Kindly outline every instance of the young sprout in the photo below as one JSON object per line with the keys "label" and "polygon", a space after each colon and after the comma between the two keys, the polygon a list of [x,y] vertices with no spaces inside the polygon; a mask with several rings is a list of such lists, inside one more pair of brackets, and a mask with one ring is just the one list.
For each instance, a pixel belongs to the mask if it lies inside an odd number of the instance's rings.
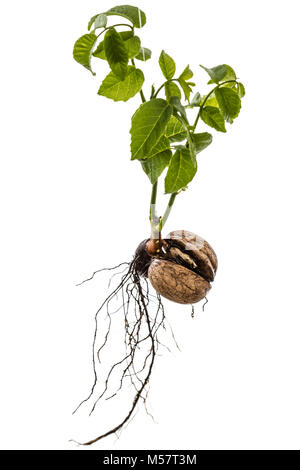
{"label": "young sprout", "polygon": [[[135,6],[123,5],[93,16],[88,24],[88,31],[74,43],[73,58],[95,76],[92,66],[93,59],[102,61],[104,70],[109,70],[99,87],[98,95],[116,101],[127,101],[139,94],[142,102],[131,118],[131,160],[138,164],[149,179],[151,189],[149,217],[150,223],[150,236],[140,243],[131,261],[108,269],[116,270],[123,266],[117,286],[109,294],[96,313],[96,326],[93,344],[93,355],[94,381],[90,394],[79,406],[96,396],[98,381],[98,368],[102,351],[108,345],[113,321],[117,318],[110,311],[110,306],[121,293],[121,301],[118,310],[124,313],[118,317],[124,320],[125,349],[124,356],[109,369],[102,391],[94,400],[91,413],[100,399],[111,399],[116,397],[127,380],[132,384],[134,396],[128,410],[120,421],[107,431],[83,444],[88,445],[119,431],[131,418],[140,399],[146,404],[149,382],[158,348],[162,346],[159,337],[166,324],[165,311],[161,296],[178,303],[191,305],[194,316],[194,304],[205,298],[217,271],[217,257],[211,246],[202,238],[186,230],[176,230],[163,237],[162,232],[178,195],[187,189],[194,179],[198,169],[197,155],[208,147],[212,142],[211,130],[225,133],[229,124],[233,123],[241,110],[241,99],[245,94],[245,89],[231,66],[223,64],[210,68],[199,65],[209,77],[210,92],[203,95],[198,91],[194,92],[193,73],[188,65],[178,73],[174,59],[162,49],[158,62],[163,78],[162,83],[147,92],[143,90],[144,80],[143,63],[151,59],[152,51],[143,45],[138,34],[146,22],[146,14]],[[158,182],[164,173],[164,192],[170,196],[164,214],[157,215],[157,194]],[[97,346],[98,316],[105,309],[107,314],[108,324],[104,342]],[[116,389],[112,389],[112,375],[119,369],[120,381]],[[148,280],[154,289],[155,296],[151,293]]]}

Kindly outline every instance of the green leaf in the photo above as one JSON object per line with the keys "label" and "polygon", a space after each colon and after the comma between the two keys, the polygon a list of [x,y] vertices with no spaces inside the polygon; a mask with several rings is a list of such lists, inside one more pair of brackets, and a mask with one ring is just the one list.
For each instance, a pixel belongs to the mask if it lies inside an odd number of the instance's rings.
{"label": "green leaf", "polygon": [[190,93],[192,92],[192,88],[191,87],[195,85],[195,84],[191,82],[187,82],[179,78],[180,79],[178,79],[184,93],[185,97],[185,98],[189,103]]}
{"label": "green leaf", "polygon": [[136,57],[136,56],[139,52],[141,47],[141,42],[139,37],[135,36],[133,36],[133,37],[125,41],[124,43],[127,50],[128,55],[129,59]]}
{"label": "green leaf", "polygon": [[[222,79],[222,81],[232,80],[236,80],[236,75],[234,70],[233,69],[233,68],[226,64],[222,64],[225,65],[226,69],[227,70],[225,75]],[[215,83],[212,79],[207,83],[210,84]],[[229,84],[227,85],[231,85],[233,84]],[[221,66],[220,66],[218,67],[223,67]]]}
{"label": "green leaf", "polygon": [[190,104],[191,107],[195,107],[200,106],[201,101],[202,97],[201,99],[201,95],[198,91],[194,96]]}
{"label": "green leaf", "polygon": [[181,92],[179,88],[174,82],[170,81],[169,81],[164,84],[165,92],[165,93],[167,101],[170,101],[171,97],[174,96],[179,97],[177,98],[181,99]]}
{"label": "green leaf", "polygon": [[136,59],[143,61],[146,61],[150,59],[152,54],[152,52],[151,50],[147,48],[141,47],[139,52],[137,56],[136,55]]}
{"label": "green leaf", "polygon": [[192,91],[192,86],[195,86],[195,84],[191,82],[187,82],[187,80],[191,79],[193,76],[193,72],[190,70],[189,65],[188,65],[181,74],[178,79],[178,80],[181,86],[185,96],[185,98],[189,103],[190,94]]}
{"label": "green leaf", "polygon": [[187,121],[188,121],[185,109],[181,103],[178,97],[176,96],[172,96],[170,99],[170,103],[173,107],[175,111],[179,112],[186,122]]}
{"label": "green leaf", "polygon": [[177,119],[172,115],[166,127],[165,134],[165,135],[169,140],[171,142],[179,142],[185,139],[186,137],[186,132],[184,128],[178,119]]}
{"label": "green leaf", "polygon": [[204,149],[211,144],[212,140],[212,135],[209,133],[205,132],[203,133],[194,134],[193,133],[192,138],[194,145],[194,149],[196,154],[200,153]]}
{"label": "green leaf", "polygon": [[225,124],[224,119],[220,111],[217,107],[209,106],[205,106],[202,110],[200,116],[203,121],[208,125],[212,127],[221,132],[226,132]]}
{"label": "green leaf", "polygon": [[[95,50],[92,55],[95,57],[105,60],[106,60],[106,56],[104,48],[104,40],[100,42]],[[118,33],[123,41],[125,42],[125,46],[126,46],[127,39],[128,40],[133,37],[134,34],[133,31],[123,31]]]}
{"label": "green leaf", "polygon": [[107,24],[107,17],[104,13],[97,15],[94,21],[94,27],[95,29],[100,28],[105,28]]}
{"label": "green leaf", "polygon": [[181,147],[177,149],[171,159],[168,170],[165,180],[165,193],[171,193],[176,192],[186,187],[189,182],[193,179],[195,175],[197,170],[197,166],[195,166],[190,154],[189,149],[181,146]]}
{"label": "green leaf", "polygon": [[225,77],[227,72],[227,68],[226,64],[222,64],[222,65],[217,66],[209,69],[201,65],[199,66],[201,67],[208,73],[212,81],[212,83],[219,83]]}
{"label": "green leaf", "polygon": [[187,133],[188,148],[190,155],[192,161],[195,168],[197,169],[197,165],[196,154],[194,142],[193,143],[192,137],[190,132]]}
{"label": "green leaf", "polygon": [[104,47],[104,41],[100,42],[95,50],[92,55],[95,57],[105,60],[106,60],[106,57]]}
{"label": "green leaf", "polygon": [[215,96],[218,102],[221,111],[226,121],[232,122],[232,120],[238,116],[241,106],[241,102],[239,97],[237,93],[231,89],[226,87],[220,87],[215,90]]}
{"label": "green leaf", "polygon": [[240,82],[238,83],[237,84],[237,92],[240,98],[244,97],[245,95],[245,89],[244,85]]}
{"label": "green leaf", "polygon": [[73,52],[73,56],[75,60],[86,68],[94,75],[95,75],[91,68],[90,62],[92,49],[98,37],[93,33],[89,33],[82,36],[75,42]]}
{"label": "green leaf", "polygon": [[193,73],[189,67],[189,64],[184,70],[180,76],[179,75],[179,79],[181,79],[185,81],[186,81],[192,78],[193,77]]}
{"label": "green leaf", "polygon": [[88,30],[89,32],[95,20],[99,15],[100,14],[97,14],[95,15],[89,20],[88,25]]}
{"label": "green leaf", "polygon": [[232,67],[226,64],[225,63],[227,70],[227,72],[224,78],[224,82],[226,80],[236,80],[236,74]]}
{"label": "green leaf", "polygon": [[[214,91],[213,94],[212,92],[208,98],[205,103],[207,107],[208,106],[211,106],[219,108],[218,107],[218,103],[215,96]],[[204,96],[202,100],[203,103],[206,98],[206,96]]]}
{"label": "green leaf", "polygon": [[146,159],[151,158],[157,154],[170,149],[170,143],[169,139],[165,136],[163,135],[159,140],[154,146],[151,150],[149,154],[146,156],[145,157]]}
{"label": "green leaf", "polygon": [[139,69],[137,69],[133,66],[128,66],[128,71],[126,76],[124,80],[120,80],[113,72],[110,72],[103,81],[99,89],[98,94],[114,100],[115,101],[126,101],[131,98],[138,93],[141,89],[144,82],[144,76],[143,72]]}
{"label": "green leaf", "polygon": [[168,165],[172,155],[172,153],[169,149],[158,154],[144,162],[144,161],[141,162],[143,170],[146,173],[150,180],[151,184],[154,184],[157,180],[161,174]]}
{"label": "green leaf", "polygon": [[159,64],[162,72],[165,78],[168,80],[172,79],[174,75],[176,70],[176,66],[174,60],[163,50],[160,55],[159,60]]}
{"label": "green leaf", "polygon": [[138,8],[133,6],[127,5],[120,5],[122,6],[117,6],[112,8],[106,12],[106,15],[115,15],[123,17],[131,21],[134,27],[139,28],[144,26],[146,22],[146,16],[144,12]]}
{"label": "green leaf", "polygon": [[146,157],[164,134],[168,122],[172,113],[172,106],[162,99],[154,99],[142,104],[135,113],[132,118],[132,124],[130,132],[131,134],[131,148],[132,160],[137,159],[142,159]]}
{"label": "green leaf", "polygon": [[111,69],[117,77],[118,76],[122,81],[125,77],[127,72],[128,57],[128,53],[124,42],[118,32],[113,28],[111,28],[106,32],[104,40],[104,48],[106,57]]}
{"label": "green leaf", "polygon": [[119,34],[124,42],[125,41],[126,41],[134,36],[134,32],[131,30],[127,31],[123,31],[119,32]]}
{"label": "green leaf", "polygon": [[[197,166],[196,160],[196,156],[194,148],[194,144],[191,138],[191,134],[187,121],[185,110],[182,106],[178,98],[176,97],[172,97],[170,101],[170,105],[171,103],[175,108],[175,113],[174,115],[177,120],[181,123],[182,127],[183,130],[184,128],[185,138],[186,138],[189,145],[189,148],[190,156],[192,160],[195,167]],[[179,112],[183,118],[183,119],[179,117],[176,113],[176,111],[180,111]],[[182,122],[182,121],[186,121],[186,125]]]}

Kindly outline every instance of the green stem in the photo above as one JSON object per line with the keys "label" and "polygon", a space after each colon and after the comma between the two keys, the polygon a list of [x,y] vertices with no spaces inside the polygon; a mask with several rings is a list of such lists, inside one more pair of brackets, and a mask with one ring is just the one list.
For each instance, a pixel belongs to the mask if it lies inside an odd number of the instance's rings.
{"label": "green stem", "polygon": [[197,125],[203,109],[208,99],[214,92],[217,89],[223,85],[229,83],[233,83],[233,82],[237,83],[237,81],[235,80],[228,80],[219,84],[211,90],[205,98],[203,102],[200,106],[200,107],[193,127],[194,131]]}
{"label": "green stem", "polygon": [[171,194],[167,207],[164,214],[162,218],[161,224],[161,228],[163,228],[169,216],[171,211],[176,197],[178,193],[176,192]]}
{"label": "green stem", "polygon": [[187,136],[187,140],[190,146],[192,146],[193,145],[191,135],[191,133],[188,126],[189,126],[188,120],[187,122],[181,115],[177,114],[176,113],[175,117],[182,125],[184,128]]}
{"label": "green stem", "polygon": [[[156,238],[156,232],[155,228],[157,223],[156,206],[157,190],[158,185],[158,181],[156,181],[152,186],[151,198],[150,203],[150,212],[149,216],[151,228],[151,238]],[[146,102],[146,99],[142,89],[140,91],[140,96],[143,104]],[[131,62],[134,67],[136,67],[134,59],[131,59]]]}
{"label": "green stem", "polygon": [[156,98],[159,93],[163,88],[166,82],[164,82],[157,90],[153,96],[153,98]]}
{"label": "green stem", "polygon": [[158,89],[153,96],[153,98],[156,98],[160,91],[162,90],[166,83],[171,82],[178,82],[180,86],[180,82],[179,79],[174,78],[172,79],[166,80]]}
{"label": "green stem", "polygon": [[[134,27],[128,24],[116,24],[116,25],[105,27],[100,33],[99,35],[98,33],[97,39],[105,32],[115,27],[122,26],[126,26],[130,28],[131,28],[132,31],[134,31]],[[94,33],[96,30],[97,29],[94,29]]]}
{"label": "green stem", "polygon": [[156,181],[152,186],[151,198],[150,203],[150,216],[149,216],[151,227],[151,238],[157,238],[157,236],[158,228],[157,230],[158,218],[156,212],[156,205],[157,193],[158,181]]}
{"label": "green stem", "polygon": [[[146,102],[146,99],[142,89],[141,89],[139,93],[140,93],[140,96],[143,104],[144,103]],[[131,59],[131,62],[134,67],[136,67],[134,59]]]}
{"label": "green stem", "polygon": [[190,149],[190,154],[193,161],[194,167],[198,166],[197,165],[195,154],[193,148],[194,150],[194,145],[189,127],[189,123],[181,116],[177,114],[175,116],[181,123],[184,128],[186,132],[187,138],[186,147],[189,147]]}
{"label": "green stem", "polygon": [[151,206],[155,206],[156,202],[157,194],[158,181],[157,181],[152,185],[151,202]]}
{"label": "green stem", "polygon": [[157,89],[157,90],[153,96],[153,98],[156,98],[160,91],[162,90],[166,83],[170,82],[174,81],[172,82],[178,81],[178,79],[170,79],[166,81]]}
{"label": "green stem", "polygon": [[143,91],[141,88],[140,93],[141,99],[144,104],[146,101],[146,99],[144,95]]}

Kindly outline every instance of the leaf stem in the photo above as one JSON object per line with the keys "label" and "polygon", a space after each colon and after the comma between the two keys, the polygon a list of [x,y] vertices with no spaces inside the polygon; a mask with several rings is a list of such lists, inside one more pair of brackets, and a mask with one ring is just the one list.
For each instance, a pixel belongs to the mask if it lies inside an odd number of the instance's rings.
{"label": "leaf stem", "polygon": [[166,83],[171,82],[175,82],[179,80],[177,79],[170,79],[168,80],[167,80],[159,87],[155,93],[152,98],[156,98],[160,91],[162,90]]}
{"label": "leaf stem", "polygon": [[177,118],[184,128],[186,132],[187,139],[186,146],[187,147],[190,149],[190,154],[193,161],[194,167],[198,166],[197,165],[196,157],[195,155],[194,148],[194,144],[192,138],[192,134],[189,128],[189,124],[188,121],[186,121],[182,115],[180,115],[176,114],[175,117]]}
{"label": "leaf stem", "polygon": [[180,82],[178,78],[171,78],[173,79],[169,79],[164,82],[157,90],[153,96],[153,98],[156,98],[158,94],[162,89],[168,82],[178,82],[180,85]]}
{"label": "leaf stem", "polygon": [[141,99],[144,104],[146,101],[146,99],[144,95],[143,91],[141,88],[140,93]]}
{"label": "leaf stem", "polygon": [[134,29],[134,27],[132,25],[123,23],[119,23],[121,24],[117,24],[109,26],[104,29],[104,31],[109,29],[121,26],[123,26],[131,28],[132,32]]}
{"label": "leaf stem", "polygon": [[235,80],[231,79],[233,80],[228,80],[221,83],[214,87],[206,96],[202,104],[200,105],[198,113],[196,119],[193,126],[194,131],[197,125],[203,109],[208,99],[214,92],[217,89],[223,85],[229,83],[233,83],[233,82],[237,83],[237,80]]}
{"label": "leaf stem", "polygon": [[[126,26],[130,28],[131,28],[132,31],[134,31],[134,27],[128,24],[124,24],[120,23],[121,24],[117,24],[112,26],[105,27],[97,36],[97,41],[101,35],[110,29],[111,29],[118,26]],[[97,28],[95,29],[94,30],[94,34],[95,32]]]}
{"label": "leaf stem", "polygon": [[153,98],[156,98],[159,93],[163,88],[166,82],[165,82],[158,88],[153,96]]}

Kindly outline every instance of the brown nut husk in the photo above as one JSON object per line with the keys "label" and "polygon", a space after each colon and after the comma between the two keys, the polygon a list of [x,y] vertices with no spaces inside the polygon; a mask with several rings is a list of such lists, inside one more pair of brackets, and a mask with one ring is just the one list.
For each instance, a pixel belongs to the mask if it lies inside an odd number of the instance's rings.
{"label": "brown nut husk", "polygon": [[217,268],[217,258],[215,253],[211,246],[202,238],[191,232],[183,230],[178,230],[169,233],[167,237],[163,240],[163,248],[161,253],[157,256],[153,257],[148,270],[148,277],[152,285],[158,293],[170,300],[183,304],[190,304],[195,303],[204,298],[211,287],[210,283],[214,280]]}
{"label": "brown nut husk", "polygon": [[184,230],[177,230],[169,233],[166,238],[166,241],[171,241],[170,245],[177,247],[193,259],[197,267],[198,272],[208,281],[213,281],[218,267],[217,257],[214,251],[207,241],[192,232]]}
{"label": "brown nut husk", "polygon": [[197,302],[204,298],[210,288],[210,284],[199,275],[188,269],[171,261],[160,259],[154,259],[149,267],[148,274],[149,279],[152,285],[157,292],[164,297],[172,301],[182,304],[192,304]]}

